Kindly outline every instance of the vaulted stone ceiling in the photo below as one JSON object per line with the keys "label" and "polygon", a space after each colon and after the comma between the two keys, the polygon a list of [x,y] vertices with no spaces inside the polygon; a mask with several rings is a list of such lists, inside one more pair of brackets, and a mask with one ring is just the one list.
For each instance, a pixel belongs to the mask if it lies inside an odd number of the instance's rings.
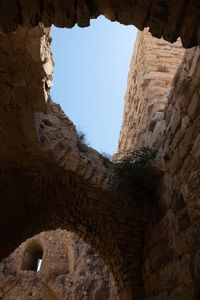
{"label": "vaulted stone ceiling", "polygon": [[[59,105],[52,102],[49,97],[49,91],[52,81],[53,62],[51,55],[49,29],[41,25],[29,30],[26,26],[18,26],[17,31],[4,34],[0,34],[0,89],[1,93],[0,110],[0,238],[3,245],[0,249],[0,258],[5,257],[26,239],[41,231],[52,230],[59,228],[67,229],[76,233],[92,246],[100,255],[109,269],[114,275],[120,294],[126,293],[128,289],[134,287],[134,294],[143,294],[141,267],[144,236],[144,230],[147,225],[149,217],[146,213],[153,209],[145,200],[140,202],[141,194],[133,199],[128,195],[120,195],[111,189],[109,183],[109,167],[111,163],[95,150],[79,144],[75,126],[62,111]],[[130,262],[134,259],[134,265]],[[124,299],[128,299],[125,294]]]}
{"label": "vaulted stone ceiling", "polygon": [[[72,27],[76,22],[80,27],[88,26],[90,18],[95,18],[101,14],[113,21],[117,20],[124,24],[133,24],[141,29],[148,25],[152,34],[158,37],[163,35],[165,39],[173,42],[181,35],[184,47],[191,47],[200,42],[198,26],[199,27],[200,6],[199,1],[113,1],[72,1],[39,1],[5,0],[0,2],[0,89],[1,93],[0,118],[0,193],[1,197],[0,216],[0,237],[3,245],[0,249],[0,256],[4,257],[25,239],[42,230],[54,229],[59,226],[78,233],[98,251],[115,276],[119,289],[124,290],[129,286],[134,287],[134,292],[142,293],[141,264],[144,230],[148,220],[146,214],[148,207],[139,201],[134,201],[114,194],[105,189],[108,176],[106,163],[96,151],[89,149],[85,152],[78,149],[76,132],[73,125],[57,106],[47,101],[52,78],[52,70],[48,28],[39,27],[28,30],[41,22],[47,27],[53,24],[60,27]],[[136,299],[142,299],[141,295]]]}
{"label": "vaulted stone ceiling", "polygon": [[132,0],[67,0],[37,0],[33,1],[19,0],[2,0],[0,4],[0,9],[1,29],[3,32],[16,31],[18,24],[36,26],[41,21],[47,28],[53,24],[59,27],[63,27],[72,28],[76,23],[81,27],[89,26],[91,19],[103,15],[112,21],[117,21],[123,24],[128,25],[132,24],[141,30],[145,27],[150,27],[150,31],[154,36],[159,38],[163,36],[167,41],[174,42],[180,35],[184,47],[187,48],[200,44],[200,4],[199,0],[181,0],[177,1],[171,0]]}

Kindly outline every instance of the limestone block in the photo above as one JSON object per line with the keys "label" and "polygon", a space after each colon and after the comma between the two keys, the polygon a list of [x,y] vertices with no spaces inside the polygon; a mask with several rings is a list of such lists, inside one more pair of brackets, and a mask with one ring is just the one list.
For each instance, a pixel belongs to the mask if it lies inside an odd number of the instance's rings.
{"label": "limestone block", "polygon": [[185,134],[185,130],[182,128],[178,130],[175,135],[173,139],[172,144],[173,149],[176,149],[180,143],[183,138],[184,134]]}
{"label": "limestone block", "polygon": [[180,155],[182,158],[187,154],[188,154],[191,149],[192,148],[195,136],[194,126],[190,126],[187,130],[181,142],[179,147],[180,149]]}
{"label": "limestone block", "polygon": [[200,97],[198,92],[196,92],[193,96],[191,101],[188,107],[188,114],[190,118],[194,120],[198,115],[200,111],[200,110],[199,106],[200,107],[199,103],[200,101]]}
{"label": "limestone block", "polygon": [[169,168],[169,169],[172,175],[174,175],[175,171],[176,173],[177,171],[181,165],[182,161],[181,160],[180,151],[179,153],[179,148],[177,148],[174,152],[171,159],[170,160],[168,164]]}
{"label": "limestone block", "polygon": [[171,126],[172,133],[174,134],[178,127],[179,127],[181,119],[180,111],[177,110],[175,114],[172,119]]}
{"label": "limestone block", "polygon": [[[165,129],[164,122],[160,123],[166,117],[160,112],[164,111],[167,104],[167,99],[172,83],[172,79],[176,69],[180,63],[183,56],[183,51],[180,42],[175,43],[177,48],[172,45],[163,41],[159,41],[151,37],[147,30],[144,30],[143,33],[139,32],[136,40],[135,47],[130,66],[127,89],[125,97],[123,122],[120,135],[118,152],[123,152],[123,151],[141,147],[143,145],[152,147],[157,147]],[[133,125],[133,120],[137,120],[137,122]],[[152,133],[155,127],[156,131]]]}
{"label": "limestone block", "polygon": [[195,156],[196,161],[199,161],[200,155],[200,133],[195,140],[192,150],[194,158]]}

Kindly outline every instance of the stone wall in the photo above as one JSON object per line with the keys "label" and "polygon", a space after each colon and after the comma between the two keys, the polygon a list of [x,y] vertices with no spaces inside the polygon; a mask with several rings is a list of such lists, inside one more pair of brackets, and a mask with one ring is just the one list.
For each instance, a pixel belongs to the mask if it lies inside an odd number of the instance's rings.
{"label": "stone wall", "polygon": [[[199,135],[200,129],[200,85],[199,81],[200,73],[200,48],[196,47],[186,51],[179,67],[179,63],[183,54],[180,44],[172,45],[167,44],[162,41],[152,41],[147,52],[145,52],[149,38],[147,32],[138,34],[141,41],[140,46],[137,39],[133,62],[136,56],[140,58],[145,53],[144,60],[145,64],[140,67],[141,76],[137,72],[135,81],[133,64],[129,74],[128,89],[125,99],[125,111],[119,145],[119,151],[129,151],[139,146],[147,145],[152,146],[159,146],[160,152],[160,157],[159,161],[164,170],[164,175],[160,180],[157,191],[158,198],[154,210],[160,213],[156,223],[150,222],[145,234],[143,276],[145,292],[145,299],[154,300],[177,300],[181,299],[188,300],[199,299],[200,295],[199,280],[199,214],[200,178],[199,174],[200,160],[200,139]],[[150,56],[156,52],[155,43],[157,45],[161,54],[161,61],[156,55]],[[145,73],[148,72],[148,68],[155,70],[146,77]],[[166,72],[158,70],[158,66],[163,66]],[[152,56],[151,65],[146,64]],[[178,66],[178,69],[173,79],[173,73]],[[140,91],[137,85],[139,81]],[[147,91],[143,98],[143,92]],[[138,95],[132,99],[132,95]],[[131,103],[135,104],[132,109]],[[151,108],[148,116],[149,106]],[[155,98],[155,103],[151,101]],[[147,43],[144,42],[147,37]]]}
{"label": "stone wall", "polygon": [[0,248],[0,257],[5,258],[25,240],[43,231],[55,230],[59,228],[74,232],[93,248],[102,258],[109,271],[113,274],[121,299],[131,299],[134,295],[143,299],[143,288],[141,267],[142,261],[142,252],[144,240],[144,229],[148,221],[149,204],[141,202],[139,198],[117,193],[109,183],[109,177],[111,162],[93,149],[81,144],[78,138],[75,126],[63,112],[59,105],[52,102],[49,98],[49,89],[51,85],[53,64],[51,56],[49,30],[41,24],[36,28],[30,29],[26,27],[19,26],[16,31],[7,34],[0,34],[0,60],[1,64],[0,83],[2,94],[0,105],[0,192],[1,196],[0,207],[0,237],[4,246]]}
{"label": "stone wall", "polygon": [[200,294],[199,281],[199,229],[200,187],[199,183],[200,179],[199,173],[200,161],[200,135],[200,85],[199,81],[200,71],[199,63],[200,59],[200,49],[197,47],[186,51],[183,61],[178,70],[175,76],[172,89],[169,96],[169,101],[165,111],[166,127],[162,142],[162,156],[166,171],[165,176],[160,187],[160,201],[159,205],[162,215],[160,222],[149,232],[146,238],[144,272],[146,299],[185,299],[190,300],[195,299],[199,299]]}
{"label": "stone wall", "polygon": [[151,36],[151,35],[146,28],[143,32],[138,32],[137,38],[135,43],[134,50],[130,65],[130,69],[128,79],[127,89],[124,101],[124,109],[123,122],[120,134],[118,152],[119,153],[139,148],[142,146],[147,146],[155,148],[158,148],[162,136],[166,126],[166,122],[164,117],[164,113],[168,100],[169,91],[172,85],[172,80],[177,69],[183,58],[184,49],[182,48],[180,40],[173,44],[171,44],[161,39],[157,39]]}
{"label": "stone wall", "polygon": [[[94,150],[78,143],[76,129],[73,123],[65,116],[60,107],[48,99],[43,107],[32,109],[33,116],[31,125],[35,128],[34,136],[38,143],[36,150],[32,151],[33,157],[38,159],[38,155],[46,154],[52,164],[52,159],[61,168],[63,173],[59,173],[58,180],[63,180],[63,185],[59,186],[59,193],[54,179],[49,183],[47,174],[45,173],[43,182],[38,176],[37,182],[43,191],[42,200],[47,199],[48,203],[44,210],[50,215],[53,228],[59,225],[70,228],[89,242],[103,258],[110,271],[113,273],[121,299],[143,299],[142,275],[143,233],[148,220],[148,213],[151,209],[144,199],[121,198],[113,192],[107,194],[109,162]],[[7,297],[12,297],[17,294],[31,298],[36,295],[49,299],[65,299],[66,295],[71,298],[75,297],[108,298],[115,299],[116,295],[108,285],[108,276],[104,271],[104,267],[98,261],[88,265],[84,258],[88,256],[88,247],[78,242],[79,250],[73,242],[74,236],[62,232],[49,232],[46,237],[44,232],[34,239],[42,241],[48,251],[44,255],[41,269],[38,273],[28,270],[20,270],[22,262],[21,258],[24,254],[24,249],[29,241],[22,245],[14,254],[9,257],[2,268],[3,284],[1,293]],[[179,42],[174,45],[153,39],[146,30],[143,34],[139,32],[129,74],[128,85],[125,101],[125,111],[119,146],[120,152],[128,151],[137,146],[147,145],[157,147],[159,144],[164,133],[167,120],[166,117],[167,98],[175,70],[182,57],[183,50]],[[52,67],[50,48],[44,43],[45,54],[48,73],[49,83],[41,86],[45,89],[51,87],[51,73]],[[76,198],[80,196],[79,204],[65,200],[71,186]],[[77,185],[71,174],[73,172],[83,180],[81,186]],[[136,130],[129,130],[133,123],[133,113],[137,124]],[[62,250],[63,236],[64,242],[71,240],[65,248],[69,251]],[[42,25],[41,32],[35,39],[44,39]],[[51,203],[55,203],[53,215],[49,210]],[[95,288],[90,287],[95,277],[98,282],[94,284]],[[71,208],[72,204],[77,215],[75,219]],[[70,172],[70,179],[65,175],[65,171]],[[75,247],[81,256],[75,256]],[[87,193],[83,191],[84,183],[87,187]],[[88,207],[84,206],[84,199],[87,199]],[[100,185],[104,192],[96,190]],[[79,212],[80,208],[85,213],[81,216]],[[94,255],[88,258],[91,262],[94,259]],[[69,224],[63,222],[66,217]],[[150,126],[153,119],[155,126]],[[80,270],[89,268],[87,272]],[[131,285],[132,291],[127,293]],[[74,268],[75,260],[78,265]],[[101,215],[105,219],[102,223]],[[48,243],[50,237],[52,244]],[[93,184],[93,190],[89,187]],[[146,279],[144,274],[146,290]],[[20,285],[15,283],[21,281]],[[24,284],[27,288],[23,289]],[[38,53],[42,55],[43,51]]]}
{"label": "stone wall", "polygon": [[[112,275],[108,273],[101,259],[95,253],[90,246],[84,243],[80,240],[72,233],[60,230],[54,231],[44,232],[28,240],[22,244],[7,258],[0,264],[1,271],[0,280],[0,296],[2,300],[17,299],[42,299],[46,300],[53,299],[74,299],[106,300],[111,299],[118,300],[117,292]],[[27,250],[34,247],[34,243],[40,243],[43,253],[41,266],[39,271],[33,270],[29,270],[23,266],[23,261]]]}
{"label": "stone wall", "polygon": [[[38,23],[41,19],[47,25],[53,22],[60,22],[59,26],[66,26],[67,13],[62,17],[62,2],[36,2],[12,1],[13,6],[8,5],[12,2],[4,0],[0,5],[1,26],[0,31],[0,86],[1,90],[0,115],[0,192],[1,196],[0,209],[0,239],[3,245],[0,249],[0,257],[5,257],[23,241],[41,231],[59,228],[70,230],[83,237],[103,259],[110,272],[112,272],[117,286],[120,299],[144,299],[144,290],[147,299],[198,299],[199,293],[199,163],[199,48],[188,50],[174,80],[174,85],[166,104],[166,99],[169,77],[161,80],[153,76],[152,91],[148,78],[144,86],[150,100],[153,100],[153,106],[149,108],[150,116],[142,101],[138,102],[144,109],[144,117],[139,109],[137,117],[142,130],[142,142],[148,141],[149,145],[159,145],[165,174],[158,185],[159,198],[152,208],[144,198],[117,194],[109,185],[109,162],[93,149],[79,145],[75,127],[58,106],[49,100],[53,64],[51,59],[49,29]],[[137,21],[137,10],[144,12],[138,20],[142,29],[145,25],[151,25],[151,31],[159,37],[163,36],[173,42],[180,34],[185,47],[196,45],[199,38],[198,26],[199,4],[194,1],[169,2],[171,6],[166,6],[166,2],[156,1],[132,7],[132,2],[119,1],[119,6],[109,2],[103,3],[95,1],[94,6],[84,6],[85,1],[77,1],[72,16],[73,21],[84,27],[90,18],[102,13],[112,20],[119,20],[126,24]],[[169,53],[181,56],[180,43],[175,47],[167,45],[162,41],[160,47],[169,54],[159,57],[159,65],[149,73],[159,73],[159,77],[171,74],[175,67],[165,65],[165,60],[173,60]],[[2,276],[8,275],[2,293],[6,290],[12,297],[12,290],[15,286],[15,276],[1,266]],[[36,290],[45,287],[41,295],[49,299],[58,299],[53,289],[35,278]],[[132,139],[129,135],[129,128],[125,126],[124,135],[128,132],[128,139],[121,143],[120,148],[123,152],[131,148]],[[155,44],[145,45],[157,56]],[[157,94],[153,87],[157,81],[162,92]],[[13,294],[20,294],[23,290],[20,285]],[[137,134],[133,139],[135,144],[140,144]],[[161,97],[161,103],[154,102],[155,97]],[[188,14],[183,17],[182,10],[187,8]],[[153,212],[160,218],[155,220]],[[144,61],[144,65],[148,66],[148,60]],[[157,124],[165,124],[161,129]],[[22,278],[22,286],[27,281]],[[27,287],[33,284],[28,280]],[[34,7],[25,5],[35,3]],[[150,10],[143,9],[146,4]],[[130,119],[127,125],[132,126]],[[35,245],[37,252],[40,247]]]}
{"label": "stone wall", "polygon": [[171,42],[175,42],[179,36],[181,37],[184,47],[193,47],[200,43],[200,36],[199,32],[200,25],[199,21],[200,13],[199,0],[179,0],[178,2],[172,1],[142,0],[138,1],[120,0],[73,0],[69,1],[53,0],[28,1],[24,0],[2,0],[0,6],[0,32],[6,33],[17,30],[18,25],[27,26],[30,28],[37,26],[41,21],[47,28],[53,24],[59,27],[66,27],[70,28],[77,24],[81,27],[85,27],[90,25],[90,19],[96,18],[100,15],[103,15],[112,21],[117,21],[125,25],[133,25],[142,30],[146,27],[150,27],[150,31],[157,39],[162,37]]}

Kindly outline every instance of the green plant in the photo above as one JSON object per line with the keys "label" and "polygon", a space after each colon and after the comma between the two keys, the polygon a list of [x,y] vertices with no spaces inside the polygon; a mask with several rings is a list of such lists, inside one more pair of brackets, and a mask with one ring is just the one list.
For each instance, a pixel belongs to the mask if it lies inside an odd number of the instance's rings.
{"label": "green plant", "polygon": [[156,158],[158,151],[147,147],[143,147],[126,154],[123,158],[114,164],[113,164],[111,172],[111,181],[115,187],[121,192],[136,193],[150,193],[154,191],[156,178],[154,178],[150,162]]}
{"label": "green plant", "polygon": [[139,149],[126,154],[121,160],[113,165],[113,168],[112,177],[114,181],[118,181],[125,180],[136,174],[143,172],[147,167],[148,169],[149,163],[150,161],[155,159],[157,155],[157,150],[152,149],[148,147],[143,147]]}

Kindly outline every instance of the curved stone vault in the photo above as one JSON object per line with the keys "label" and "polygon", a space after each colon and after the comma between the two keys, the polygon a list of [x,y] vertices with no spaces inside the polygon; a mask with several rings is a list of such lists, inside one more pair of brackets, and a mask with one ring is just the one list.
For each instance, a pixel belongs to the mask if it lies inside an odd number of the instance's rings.
{"label": "curved stone vault", "polygon": [[0,223],[1,229],[0,236],[4,246],[0,248],[0,254],[1,258],[5,257],[26,239],[42,231],[55,229],[59,227],[75,232],[94,248],[114,275],[119,292],[123,295],[132,287],[135,294],[143,295],[141,266],[144,231],[148,219],[147,212],[151,209],[148,203],[141,200],[139,195],[135,202],[131,197],[117,195],[109,186],[109,167],[111,163],[96,151],[80,143],[75,127],[62,111],[59,105],[53,103],[49,96],[52,79],[53,62],[51,57],[49,29],[40,24],[37,28],[30,29],[20,26],[15,32],[0,36],[1,59],[0,86],[2,93],[0,110],[1,120],[0,134],[1,138],[0,157],[1,158],[0,185],[1,202],[0,209]]}
{"label": "curved stone vault", "polygon": [[[154,239],[154,231],[150,232],[149,237],[144,240],[144,233],[151,215],[151,227],[161,216],[140,195],[133,199],[127,196],[119,195],[109,187],[109,162],[96,151],[79,143],[75,127],[71,121],[65,116],[60,107],[52,102],[49,96],[52,79],[53,62],[51,58],[49,28],[52,24],[62,27],[72,27],[76,22],[80,26],[88,26],[90,19],[102,14],[111,20],[126,24],[133,24],[141,29],[148,25],[152,34],[174,42],[180,35],[184,47],[191,47],[199,43],[199,25],[200,5],[198,1],[125,1],[105,1],[101,0],[85,1],[41,1],[3,0],[0,5],[0,88],[1,92],[0,115],[0,193],[1,197],[0,208],[0,238],[4,247],[0,247],[0,258],[5,257],[26,239],[37,233],[58,228],[70,230],[76,233],[89,243],[102,258],[109,269],[114,275],[121,299],[144,299],[144,281],[142,277],[143,253],[145,242],[145,259],[148,260]],[[168,127],[163,136],[163,149],[165,165],[168,169],[166,176],[170,177],[170,190],[172,194],[172,179],[178,169],[178,174],[175,178],[176,186],[173,191],[177,196],[182,176],[179,170],[182,160],[186,158],[187,150],[191,148],[196,138],[199,125],[196,114],[191,112],[191,123],[186,117],[186,113],[179,102],[175,103],[173,92],[170,96],[171,103],[165,111],[166,122]],[[191,81],[195,89],[197,85],[191,64],[199,57],[198,50],[186,53],[185,60],[186,83],[182,84],[186,94],[194,96],[194,88],[188,89]],[[184,129],[191,125],[192,137],[188,136],[181,149],[171,148],[171,144],[175,143],[174,136],[179,127],[183,123],[182,136],[177,137],[178,143],[185,133]],[[175,219],[183,216],[174,215],[173,207],[167,208],[162,202],[161,209],[168,222],[176,228]],[[185,179],[182,189],[187,203],[189,188]],[[178,93],[178,98],[189,105],[181,91],[175,86],[174,91]],[[145,288],[151,296],[156,291],[151,291],[151,277]],[[183,116],[173,117],[179,109],[184,112]],[[159,228],[168,228],[164,221]],[[198,111],[198,102],[195,97],[194,101]],[[177,80],[181,87],[181,75]],[[168,198],[172,197],[167,188]],[[181,158],[178,155],[181,150]],[[195,169],[195,175],[199,171]]]}
{"label": "curved stone vault", "polygon": [[[100,257],[98,257],[89,245],[77,238],[75,234],[61,230],[43,232],[27,240],[23,243],[10,255],[0,263],[0,297],[2,300],[19,299],[33,300],[37,299],[48,300],[65,300],[69,299],[74,300],[80,299],[85,300],[118,300],[116,287],[113,280],[113,276],[106,271],[106,267],[103,263]],[[38,268],[38,257],[40,257],[40,268]]]}

